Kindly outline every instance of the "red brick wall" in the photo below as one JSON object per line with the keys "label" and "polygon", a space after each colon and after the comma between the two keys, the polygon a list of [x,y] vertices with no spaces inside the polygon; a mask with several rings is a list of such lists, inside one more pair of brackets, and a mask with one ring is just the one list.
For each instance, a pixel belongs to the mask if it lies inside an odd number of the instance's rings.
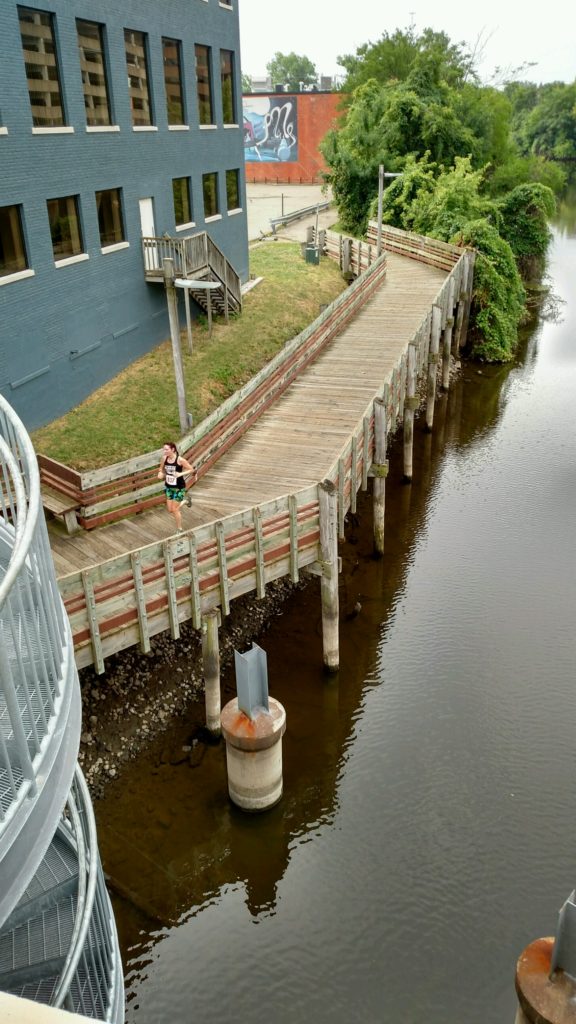
{"label": "red brick wall", "polygon": [[[254,182],[308,183],[320,180],[320,176],[325,164],[319,150],[320,141],[341,115],[340,109],[343,98],[342,93],[300,93],[296,94],[284,94],[286,98],[296,102],[297,110],[298,156],[296,161],[263,162],[247,160],[245,165],[247,181]],[[278,98],[278,94],[257,94],[264,96],[273,95]]]}

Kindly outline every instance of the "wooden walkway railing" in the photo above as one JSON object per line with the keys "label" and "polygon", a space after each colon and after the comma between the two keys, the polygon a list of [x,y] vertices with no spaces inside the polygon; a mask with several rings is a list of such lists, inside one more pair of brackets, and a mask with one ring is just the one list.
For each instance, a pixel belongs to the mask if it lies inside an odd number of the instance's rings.
{"label": "wooden walkway railing", "polygon": [[[295,378],[321,351],[381,284],[386,274],[386,254],[373,264],[370,271],[337,298],[317,319],[295,338],[260,372],[179,442],[180,451],[197,467],[199,478],[237,441],[271,403],[276,400]],[[86,529],[92,529],[130,516],[163,503],[165,499],[159,488],[156,474],[162,451],[156,450],[117,464],[93,471],[78,472],[43,455],[38,456],[42,483],[76,505],[79,525]]]}
{"label": "wooden walkway railing", "polygon": [[[450,258],[450,267],[433,302],[405,344],[391,372],[383,379],[336,456],[323,481],[213,521],[61,577],[59,585],[71,623],[78,667],[92,664],[103,673],[107,656],[137,643],[146,652],[152,636],[167,629],[177,639],[182,621],[191,620],[195,628],[202,628],[206,616],[218,608],[227,615],[232,600],[249,592],[262,596],[268,583],[285,575],[296,581],[303,569],[317,573],[327,585],[326,601],[323,594],[323,624],[337,621],[337,536],[343,538],[346,513],[355,510],[358,489],[367,487],[369,475],[375,477],[375,503],[384,486],[386,471],[386,435],[402,422],[406,446],[411,445],[418,381],[428,381],[428,404],[435,388],[439,362],[446,367],[446,354],[459,349],[465,316],[458,317],[469,297],[473,253],[430,245],[430,260]],[[234,443],[315,356],[339,328],[347,324],[357,308],[384,281],[386,258],[378,260],[320,318],[265,369],[198,429],[203,436],[190,435],[187,451],[206,468]],[[146,455],[138,469],[131,463],[132,470],[143,475],[156,469],[158,452],[151,463]],[[414,247],[414,259],[423,260],[428,248],[406,237],[405,244]],[[118,479],[126,480],[126,464],[117,467]],[[90,477],[93,488],[106,485],[97,479],[99,471]]]}

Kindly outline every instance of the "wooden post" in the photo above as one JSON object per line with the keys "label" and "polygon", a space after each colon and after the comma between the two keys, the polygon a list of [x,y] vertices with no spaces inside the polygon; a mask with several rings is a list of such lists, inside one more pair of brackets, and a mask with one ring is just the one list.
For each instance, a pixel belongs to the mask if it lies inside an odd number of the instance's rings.
{"label": "wooden post", "polygon": [[221,725],[220,664],[218,629],[221,622],[221,617],[218,609],[213,609],[205,614],[202,619],[202,655],[205,692],[206,726],[213,735],[220,735]]}
{"label": "wooden post", "polygon": [[476,254],[473,250],[468,253],[468,267],[464,308],[462,331],[461,348],[465,345],[467,335],[469,319],[473,290],[474,266]]}
{"label": "wooden post", "polygon": [[442,357],[442,386],[446,392],[449,388],[450,378],[450,364],[452,344],[452,337],[454,321],[453,315],[455,286],[452,278],[449,283],[447,317],[444,331]]}
{"label": "wooden post", "polygon": [[185,394],[184,377],[180,344],[180,330],[178,313],[177,292],[174,286],[174,260],[166,257],[163,261],[163,270],[167,300],[171,339],[178,405],[180,431],[183,436],[189,428]]}
{"label": "wooden post", "polygon": [[344,238],[342,242],[342,272],[345,276],[351,273],[351,238]]}
{"label": "wooden post", "polygon": [[384,553],[385,509],[385,497],[386,477],[388,473],[388,462],[386,458],[387,440],[387,418],[385,401],[381,398],[377,398],[374,403],[375,444],[374,449],[374,462],[372,468],[372,472],[374,476],[373,495],[373,514],[374,550],[376,555],[381,557]]}
{"label": "wooden post", "polygon": [[430,433],[433,427],[434,411],[436,393],[437,371],[440,332],[441,328],[441,308],[437,305],[432,306],[432,322],[429,354],[428,361],[427,401],[426,412],[426,428]]}
{"label": "wooden post", "polygon": [[465,268],[461,284],[456,322],[456,336],[454,344],[458,352],[464,347],[466,339],[473,285],[473,269],[475,257],[475,253],[469,251],[465,256]]}
{"label": "wooden post", "polygon": [[404,460],[404,481],[411,482],[413,473],[413,452],[414,418],[415,410],[417,406],[416,389],[416,350],[414,344],[410,343],[408,347],[406,386],[406,395],[404,403],[403,420]]}
{"label": "wooden post", "polygon": [[337,672],[339,667],[339,606],[338,583],[337,493],[333,483],[327,479],[318,486],[320,530],[320,554],[322,567],[321,588],[323,647],[323,657],[325,669],[331,673]]}

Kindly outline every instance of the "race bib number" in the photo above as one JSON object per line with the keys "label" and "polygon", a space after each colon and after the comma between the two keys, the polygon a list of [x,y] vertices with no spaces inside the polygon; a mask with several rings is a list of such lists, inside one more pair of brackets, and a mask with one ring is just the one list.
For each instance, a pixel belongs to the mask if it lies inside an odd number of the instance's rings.
{"label": "race bib number", "polygon": [[173,474],[166,474],[166,482],[167,486],[175,487],[176,485],[177,479],[175,475]]}

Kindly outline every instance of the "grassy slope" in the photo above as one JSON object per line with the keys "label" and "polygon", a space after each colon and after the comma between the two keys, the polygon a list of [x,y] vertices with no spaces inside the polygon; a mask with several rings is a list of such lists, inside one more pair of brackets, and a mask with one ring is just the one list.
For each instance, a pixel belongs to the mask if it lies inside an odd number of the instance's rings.
{"label": "grassy slope", "polygon": [[[211,340],[204,322],[193,324],[193,354],[189,354],[185,329],[181,334],[187,402],[195,424],[199,422],[270,360],[283,345],[319,315],[320,305],[331,301],[346,287],[336,264],[326,259],[317,267],[302,260],[299,244],[267,241],[251,251],[251,274],[265,279],[245,296],[243,314],[231,320],[228,327],[221,318],[214,325]],[[167,439],[177,439],[179,435],[177,403],[170,343],[169,339],[95,392],[84,402],[59,419],[33,433],[32,438],[35,450],[80,470],[104,466],[159,447]]]}

